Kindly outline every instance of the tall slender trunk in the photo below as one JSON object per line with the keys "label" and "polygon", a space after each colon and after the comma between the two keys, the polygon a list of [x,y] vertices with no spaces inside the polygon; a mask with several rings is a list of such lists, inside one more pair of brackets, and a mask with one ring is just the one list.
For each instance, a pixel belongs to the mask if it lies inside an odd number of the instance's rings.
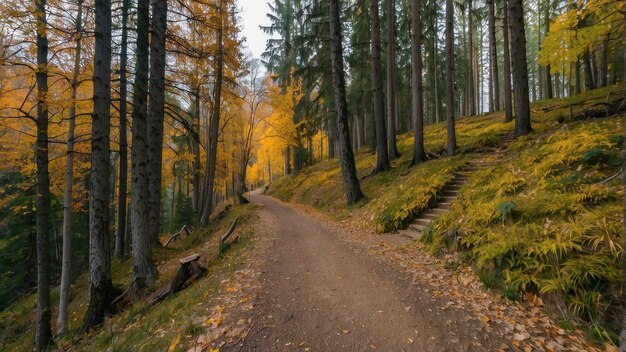
{"label": "tall slender trunk", "polygon": [[469,57],[468,59],[469,63],[468,88],[469,88],[468,93],[469,109],[468,113],[470,117],[476,115],[476,93],[474,81],[475,72],[474,67],[474,39],[473,6],[473,0],[468,0],[468,23]]}
{"label": "tall slender trunk", "polygon": [[373,173],[377,173],[390,169],[387,141],[385,117],[384,98],[381,65],[381,49],[380,26],[379,9],[378,0],[370,0],[370,28],[371,32],[372,72],[373,97],[374,109],[374,115],[376,126],[377,152],[377,159],[376,166]]}
{"label": "tall slender trunk", "polygon": [[[551,66],[547,65],[545,69],[546,79],[546,99],[552,99],[553,97],[552,77],[551,72]],[[544,22],[545,20],[545,30],[546,36],[550,31],[550,20],[551,22],[550,13],[550,9],[551,5],[550,0],[546,0]]]}
{"label": "tall slender trunk", "polygon": [[589,51],[587,49],[583,55],[583,62],[585,74],[585,87],[586,91],[589,91],[595,89],[595,85],[593,77],[590,55]]}
{"label": "tall slender trunk", "polygon": [[395,0],[386,0],[387,6],[387,85],[387,118],[388,124],[387,128],[388,150],[388,154],[390,159],[398,158],[400,155],[397,148],[396,139],[396,132],[397,128],[396,123],[396,115],[397,111],[396,100],[396,74],[395,70],[396,64],[396,52],[395,48],[396,44],[395,31]]}
{"label": "tall slender trunk", "polygon": [[513,83],[515,94],[515,116],[516,114],[515,130],[516,136],[529,134],[532,130],[530,116],[529,98],[528,77],[526,50],[525,28],[523,6],[523,0],[509,0],[509,26],[511,38],[511,57],[514,75],[513,79]]}
{"label": "tall slender trunk", "polygon": [[363,198],[357,174],[353,151],[350,145],[350,133],[348,125],[348,112],[346,96],[343,56],[341,24],[339,13],[340,9],[339,0],[329,0],[329,12],[331,43],[331,57],[337,120],[339,155],[340,153],[342,176],[348,204],[351,205]]}
{"label": "tall slender trunk", "polygon": [[500,98],[498,65],[496,36],[495,15],[495,6],[494,4],[495,0],[487,0],[488,12],[489,41],[490,55],[490,104],[493,103],[490,107],[489,111],[500,111]]}
{"label": "tall slender trunk", "polygon": [[[620,338],[620,343],[619,352],[626,352],[626,310],[622,310],[622,330],[619,336]],[[624,50],[624,77],[622,78],[624,102],[626,100],[626,50]],[[622,286],[623,286],[626,281],[626,256],[622,254]],[[626,48],[626,12],[624,12],[624,31],[622,34],[622,48]],[[626,290],[622,287],[622,294],[621,301],[623,307],[626,306]],[[624,233],[622,241],[622,248],[626,248],[626,221],[624,224]],[[626,110],[625,109],[623,121],[622,120],[624,137],[626,137]],[[623,217],[626,219],[626,193],[624,193]],[[623,154],[624,162],[626,162],[626,138],[624,140],[624,149]],[[622,183],[626,188],[626,171],[622,175]]]}
{"label": "tall slender trunk", "polygon": [[446,53],[446,109],[447,131],[447,152],[449,156],[455,155],[456,147],[455,120],[454,115],[454,85],[453,81],[454,69],[454,36],[453,19],[454,15],[453,11],[453,0],[446,0],[446,29],[445,31],[446,45],[445,49]]}
{"label": "tall slender trunk", "polygon": [[507,123],[513,120],[512,103],[511,71],[511,66],[509,48],[509,38],[508,19],[509,15],[508,6],[508,0],[503,0],[503,26],[502,26],[504,42],[503,44],[504,54],[504,87],[505,109],[505,118],[504,122]]}
{"label": "tall slender trunk", "polygon": [[49,115],[47,102],[48,86],[48,46],[47,29],[46,0],[35,0],[35,14],[37,26],[36,34],[37,56],[38,68],[36,72],[37,90],[37,118],[36,122],[37,128],[36,161],[36,187],[37,191],[36,210],[36,220],[37,234],[36,238],[37,266],[37,298],[36,321],[36,345],[37,351],[45,351],[52,340],[51,327],[49,255],[48,255],[50,200],[50,183],[48,167],[49,160],[48,155],[48,119]]}
{"label": "tall slender trunk", "polygon": [[74,156],[75,122],[76,116],[76,103],[82,48],[82,22],[83,0],[78,0],[78,7],[75,27],[76,31],[76,41],[73,73],[71,83],[71,99],[68,118],[69,122],[67,146],[65,181],[63,227],[62,234],[63,238],[62,267],[61,279],[59,293],[59,312],[57,322],[57,329],[59,334],[63,334],[67,330],[68,314],[68,308],[70,296],[72,246],[71,248],[72,232],[72,215]]}
{"label": "tall slender trunk", "polygon": [[122,5],[122,25],[121,42],[120,65],[120,77],[119,114],[120,118],[119,135],[119,154],[120,158],[119,167],[119,179],[118,196],[117,219],[115,249],[115,254],[116,258],[121,259],[128,255],[125,244],[128,240],[126,235],[127,211],[128,169],[127,112],[127,66],[128,44],[128,23],[130,0],[123,0]]}
{"label": "tall slender trunk", "polygon": [[[542,33],[541,29],[542,27],[541,10],[541,6],[542,0],[537,0],[537,12],[536,10],[537,16],[536,30],[537,36],[537,48],[541,49],[542,39]],[[538,77],[539,100],[545,99],[545,91],[544,86],[543,71],[538,59],[536,62],[536,66]]]}
{"label": "tall slender trunk", "polygon": [[598,72],[598,87],[606,87],[608,84],[608,68],[609,46],[609,40],[608,35],[603,41],[599,51],[600,55],[599,57]]}
{"label": "tall slender trunk", "polygon": [[[284,155],[284,174],[287,175],[291,174],[291,159],[290,146],[288,146],[285,148]],[[330,135],[329,137],[329,144],[330,142]]]}
{"label": "tall slender trunk", "polygon": [[137,17],[136,21],[137,31],[136,60],[136,70],[133,93],[132,132],[131,165],[132,182],[131,203],[132,214],[131,219],[133,270],[130,292],[132,296],[141,297],[145,294],[145,289],[155,281],[156,271],[152,257],[148,223],[148,185],[147,134],[147,109],[148,79],[149,25],[149,2],[139,1],[137,7]]}
{"label": "tall slender trunk", "polygon": [[165,91],[165,63],[166,55],[165,48],[166,40],[165,36],[167,25],[167,0],[153,0],[152,15],[150,49],[149,104],[147,122],[148,193],[148,233],[153,245],[159,245],[161,202],[161,194],[163,135]]}
{"label": "tall slender trunk", "polygon": [[95,0],[95,43],[93,85],[93,113],[91,149],[92,148],[90,179],[89,219],[90,298],[83,328],[87,331],[103,322],[110,305],[112,293],[109,229],[110,171],[110,115],[111,93],[111,0]]}
{"label": "tall slender trunk", "polygon": [[413,154],[412,164],[414,165],[425,161],[423,123],[423,98],[422,75],[422,45],[421,40],[422,34],[421,11],[421,0],[411,0],[411,75],[412,111],[414,135]]}
{"label": "tall slender trunk", "polygon": [[581,69],[580,64],[581,66],[580,58],[578,58],[575,63],[575,94],[581,94]]}
{"label": "tall slender trunk", "polygon": [[210,131],[209,146],[207,152],[207,167],[208,181],[206,189],[206,193],[205,202],[201,219],[200,224],[205,225],[208,223],[209,217],[213,209],[213,205],[212,198],[214,190],[217,156],[217,148],[221,110],[221,97],[223,74],[223,62],[224,54],[223,43],[224,19],[225,13],[223,7],[223,0],[219,0],[219,19],[220,23],[217,32],[217,39],[218,49],[216,61],[217,61],[215,86],[213,99],[214,103],[213,115],[210,122]]}
{"label": "tall slender trunk", "polygon": [[201,208],[201,162],[199,137],[200,129],[200,89],[198,86],[193,94],[194,102],[194,115],[193,117],[194,131],[197,135],[191,138],[192,139],[191,144],[193,147],[194,160],[193,158],[193,175],[192,179],[193,184],[192,203],[193,210],[197,218],[200,214]]}

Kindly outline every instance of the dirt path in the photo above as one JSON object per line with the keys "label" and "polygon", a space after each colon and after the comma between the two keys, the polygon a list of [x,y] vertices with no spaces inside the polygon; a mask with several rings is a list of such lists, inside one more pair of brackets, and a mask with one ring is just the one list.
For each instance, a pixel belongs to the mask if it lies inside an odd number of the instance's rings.
{"label": "dirt path", "polygon": [[368,351],[372,350],[391,351],[494,351],[507,344],[499,334],[487,332],[486,326],[463,310],[452,307],[447,297],[435,297],[429,285],[414,281],[411,275],[375,259],[366,248],[342,240],[337,225],[317,219],[272,198],[253,194],[250,200],[264,207],[260,212],[262,230],[270,239],[260,266],[260,289],[248,318],[252,327],[243,341],[222,347],[221,351]]}

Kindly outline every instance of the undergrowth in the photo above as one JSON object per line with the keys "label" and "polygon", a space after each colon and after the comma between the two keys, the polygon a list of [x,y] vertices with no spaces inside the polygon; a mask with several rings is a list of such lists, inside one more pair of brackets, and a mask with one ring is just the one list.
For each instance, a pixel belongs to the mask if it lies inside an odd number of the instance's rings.
{"label": "undergrowth", "polygon": [[[169,283],[179,266],[178,259],[195,252],[201,255],[200,262],[208,268],[208,274],[183,291],[151,308],[146,303],[138,302],[130,306],[124,311],[107,319],[104,325],[85,336],[79,333],[88,302],[88,283],[86,274],[81,275],[71,287],[69,330],[66,335],[57,337],[55,341],[60,348],[78,351],[96,350],[119,351],[166,351],[174,339],[191,339],[205,329],[198,319],[211,308],[211,297],[219,286],[220,280],[233,274],[241,264],[242,258],[241,253],[248,244],[254,229],[255,205],[235,206],[220,219],[213,219],[207,227],[194,231],[192,235],[174,243],[170,248],[154,248],[153,254],[159,273],[158,279],[152,290]],[[29,294],[0,313],[0,351],[32,351],[34,346],[34,318],[35,294]],[[237,216],[239,219],[237,229],[239,240],[223,257],[218,257],[218,236],[224,233]],[[130,281],[132,259],[128,259],[124,261],[112,260],[112,277],[114,285],[125,288]],[[56,317],[58,298],[58,287],[52,291],[53,314],[52,323],[56,322]],[[172,351],[179,351],[179,346]]]}

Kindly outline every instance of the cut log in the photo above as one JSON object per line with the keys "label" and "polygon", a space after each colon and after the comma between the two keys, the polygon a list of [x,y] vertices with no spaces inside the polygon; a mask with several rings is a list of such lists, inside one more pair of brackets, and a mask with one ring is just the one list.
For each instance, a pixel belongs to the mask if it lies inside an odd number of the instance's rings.
{"label": "cut log", "polygon": [[195,281],[204,274],[207,270],[199,265],[198,261],[201,255],[198,254],[194,254],[187,257],[180,259],[179,261],[181,265],[170,285],[169,294],[172,295],[177,292],[188,286]]}

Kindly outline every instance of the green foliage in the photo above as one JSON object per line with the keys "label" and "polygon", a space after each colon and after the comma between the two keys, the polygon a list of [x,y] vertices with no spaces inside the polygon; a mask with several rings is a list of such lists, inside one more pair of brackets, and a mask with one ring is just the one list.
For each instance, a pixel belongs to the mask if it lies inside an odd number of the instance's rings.
{"label": "green foliage", "polygon": [[[440,218],[433,228],[433,233],[423,237],[433,251],[445,250],[447,232],[455,228],[462,234],[461,247],[469,252],[486,286],[497,287],[509,298],[518,299],[526,292],[561,297],[573,317],[588,322],[592,328],[589,332],[604,339],[615,339],[618,324],[620,275],[619,261],[622,251],[622,200],[624,191],[619,179],[606,180],[619,171],[621,164],[621,138],[614,137],[614,131],[619,130],[622,122],[621,116],[572,125],[553,132],[550,136],[530,138],[514,144],[512,155],[501,164],[477,174],[464,189],[451,212]],[[547,124],[552,115],[544,115]]]}
{"label": "green foliage", "polygon": [[512,217],[512,216],[514,212],[517,207],[515,203],[511,201],[507,201],[500,203],[498,206],[498,210],[500,213],[502,217],[502,221],[505,222]]}

